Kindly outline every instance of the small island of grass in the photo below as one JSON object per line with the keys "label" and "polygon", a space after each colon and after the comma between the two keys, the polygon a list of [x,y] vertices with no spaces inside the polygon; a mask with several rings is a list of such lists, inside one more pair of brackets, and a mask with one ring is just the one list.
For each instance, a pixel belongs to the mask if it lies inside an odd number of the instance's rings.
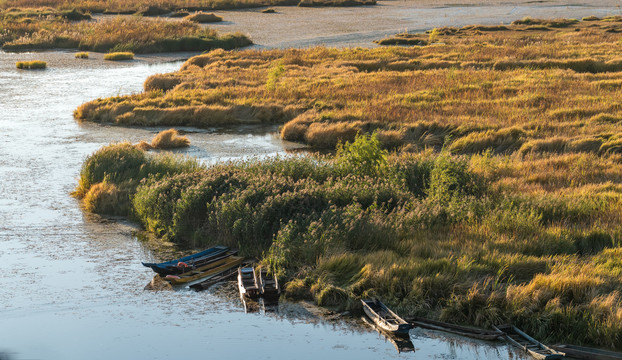
{"label": "small island of grass", "polygon": [[16,63],[16,67],[19,69],[31,70],[34,69],[44,69],[47,67],[47,63],[44,61],[37,60],[34,60],[30,61],[20,61]]}

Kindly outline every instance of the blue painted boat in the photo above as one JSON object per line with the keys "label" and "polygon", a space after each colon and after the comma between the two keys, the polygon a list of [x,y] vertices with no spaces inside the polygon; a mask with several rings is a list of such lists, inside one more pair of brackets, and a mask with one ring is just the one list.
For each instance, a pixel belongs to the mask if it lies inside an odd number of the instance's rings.
{"label": "blue painted boat", "polygon": [[230,251],[231,249],[225,246],[216,246],[201,252],[177,259],[160,263],[142,263],[142,265],[150,268],[161,276],[174,275],[185,272],[184,271],[193,269],[199,266],[203,266],[211,260],[226,254],[227,252],[231,252],[231,256],[236,253]]}

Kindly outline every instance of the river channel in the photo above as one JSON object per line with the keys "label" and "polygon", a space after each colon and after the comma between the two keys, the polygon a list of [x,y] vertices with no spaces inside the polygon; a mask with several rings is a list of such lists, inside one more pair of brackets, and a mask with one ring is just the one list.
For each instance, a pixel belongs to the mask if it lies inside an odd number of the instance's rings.
{"label": "river channel", "polygon": [[[140,265],[141,261],[153,260],[153,256],[135,235],[136,225],[117,219],[104,219],[86,215],[69,193],[74,189],[83,159],[100,147],[114,142],[148,140],[161,128],[127,128],[77,123],[72,116],[73,110],[82,103],[95,98],[140,92],[145,79],[151,74],[175,71],[182,65],[174,57],[143,57],[128,63],[105,63],[97,59],[75,60],[71,52],[56,52],[15,54],[0,52],[0,274],[0,359],[170,359],[174,358],[345,359],[523,359],[521,355],[503,343],[483,343],[419,329],[413,330],[410,335],[416,351],[400,354],[392,343],[358,320],[346,318],[327,319],[299,304],[282,302],[276,311],[246,312],[242,302],[225,289],[205,291],[148,292],[142,289],[154,273]],[[276,156],[301,147],[279,140],[274,127],[188,130],[192,145],[185,153],[208,163],[250,156]],[[273,47],[327,43],[337,46],[351,45],[352,35],[343,35],[332,42],[322,35],[295,34],[280,41],[266,38],[265,30],[258,30],[267,15],[255,12],[256,21],[246,23],[249,11],[227,12],[230,23],[219,26],[257,34],[259,46]],[[14,62],[34,58],[46,60],[50,68],[43,71],[17,71]],[[369,12],[369,8],[335,10],[347,12]],[[311,11],[307,9],[288,8],[280,11]],[[612,15],[620,10],[612,6],[606,8]],[[604,10],[599,8],[589,14],[603,15]]]}

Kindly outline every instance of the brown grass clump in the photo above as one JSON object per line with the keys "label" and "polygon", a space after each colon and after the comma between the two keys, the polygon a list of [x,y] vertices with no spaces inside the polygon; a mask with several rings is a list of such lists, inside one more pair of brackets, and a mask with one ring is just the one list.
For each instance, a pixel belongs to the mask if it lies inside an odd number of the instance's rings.
{"label": "brown grass clump", "polygon": [[276,10],[273,8],[266,8],[268,9],[264,9],[260,12],[265,13],[276,13]]}
{"label": "brown grass clump", "polygon": [[178,130],[172,129],[168,129],[170,130],[165,130],[159,133],[153,138],[151,143],[151,147],[158,149],[168,149],[175,148],[186,147],[190,145],[190,141],[187,137],[183,136],[179,136]]}
{"label": "brown grass clump", "polygon": [[122,197],[128,195],[121,192],[116,185],[104,181],[91,186],[89,190],[82,200],[83,206],[87,211],[99,214],[112,215],[117,215],[125,212],[119,210],[119,204],[123,201]]}
{"label": "brown grass clump", "polygon": [[196,12],[196,13],[187,16],[183,19],[190,21],[198,23],[209,23],[220,22],[223,20],[222,17],[218,16],[213,13]]}

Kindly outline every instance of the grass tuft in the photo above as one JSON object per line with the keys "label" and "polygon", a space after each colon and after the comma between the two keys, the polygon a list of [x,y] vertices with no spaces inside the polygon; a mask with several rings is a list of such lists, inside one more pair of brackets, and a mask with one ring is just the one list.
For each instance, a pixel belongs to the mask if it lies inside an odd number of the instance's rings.
{"label": "grass tuft", "polygon": [[78,52],[76,53],[75,54],[75,58],[86,59],[90,58],[89,57],[89,52]]}
{"label": "grass tuft", "polygon": [[37,60],[34,60],[30,61],[20,61],[16,63],[16,67],[19,69],[33,70],[34,69],[44,69],[47,67],[47,63],[44,61]]}
{"label": "grass tuft", "polygon": [[130,52],[112,52],[114,53],[109,53],[104,55],[104,60],[117,61],[129,60],[133,60],[134,58],[134,53]]}
{"label": "grass tuft", "polygon": [[187,137],[183,136],[179,136],[178,131],[174,129],[170,129],[159,132],[152,140],[151,143],[151,148],[162,149],[169,149],[174,148],[187,147],[190,145],[190,141]]}
{"label": "grass tuft", "polygon": [[189,15],[183,18],[186,20],[198,23],[209,23],[220,22],[223,20],[222,17],[218,16],[213,13],[196,12],[196,13]]}

